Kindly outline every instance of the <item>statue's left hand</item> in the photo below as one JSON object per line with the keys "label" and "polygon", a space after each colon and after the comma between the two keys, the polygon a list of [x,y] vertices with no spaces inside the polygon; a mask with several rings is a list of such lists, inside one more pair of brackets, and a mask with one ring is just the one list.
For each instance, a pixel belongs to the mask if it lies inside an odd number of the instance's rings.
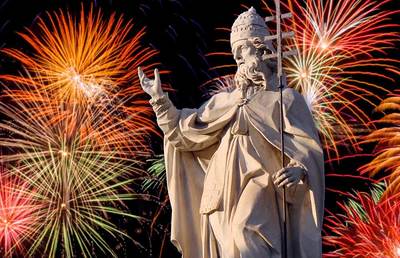
{"label": "statue's left hand", "polygon": [[142,89],[153,98],[158,98],[162,96],[164,94],[161,85],[160,75],[158,70],[157,67],[154,71],[154,80],[149,79],[145,74],[141,68],[142,67],[138,67],[138,75]]}
{"label": "statue's left hand", "polygon": [[290,187],[299,183],[301,181],[300,180],[304,179],[305,173],[305,172],[302,167],[288,167],[281,169],[274,174],[273,177],[274,183],[277,187],[281,187],[285,186]]}

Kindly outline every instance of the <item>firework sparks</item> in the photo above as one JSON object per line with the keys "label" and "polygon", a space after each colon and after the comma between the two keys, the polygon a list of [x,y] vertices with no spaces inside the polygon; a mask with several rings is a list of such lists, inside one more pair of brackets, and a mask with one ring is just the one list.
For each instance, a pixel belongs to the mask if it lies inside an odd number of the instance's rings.
{"label": "firework sparks", "polygon": [[142,197],[133,193],[129,186],[133,182],[133,178],[140,176],[141,169],[137,168],[139,163],[135,160],[123,158],[118,150],[114,150],[106,143],[98,142],[97,133],[106,134],[113,128],[99,126],[94,130],[86,125],[96,125],[101,124],[102,112],[94,112],[88,113],[81,110],[82,106],[78,103],[67,105],[53,101],[55,105],[52,114],[37,114],[41,109],[42,105],[46,105],[48,96],[42,91],[27,91],[22,84],[18,92],[26,95],[33,94],[35,99],[41,99],[45,101],[22,101],[20,97],[13,98],[13,94],[7,94],[8,102],[0,103],[0,111],[6,120],[0,123],[0,129],[6,133],[0,140],[0,146],[7,149],[9,154],[1,156],[1,160],[16,167],[11,171],[13,175],[26,181],[36,191],[31,195],[34,200],[42,205],[41,211],[36,214],[41,221],[28,236],[34,240],[28,253],[34,255],[41,251],[50,257],[59,256],[61,251],[68,257],[81,253],[88,257],[95,248],[105,253],[117,256],[104,238],[107,233],[115,239],[119,236],[128,236],[110,221],[110,216],[117,215],[139,219],[139,217],[125,212],[117,207],[124,207],[124,201]]}
{"label": "firework sparks", "polygon": [[386,114],[380,119],[374,122],[379,125],[384,125],[384,127],[376,130],[364,138],[364,142],[367,143],[376,142],[377,144],[374,152],[375,158],[369,163],[361,167],[359,170],[361,174],[367,174],[372,177],[383,171],[387,172],[389,175],[383,177],[383,179],[388,178],[389,183],[387,191],[385,195],[387,195],[400,192],[400,160],[399,156],[400,152],[400,130],[399,126],[400,122],[400,94],[394,94],[383,101],[375,110],[382,112]]}
{"label": "firework sparks", "polygon": [[[387,49],[393,48],[399,37],[397,31],[398,25],[388,21],[398,11],[385,11],[380,8],[391,1],[360,1],[356,0],[326,1],[309,0],[305,1],[289,0],[283,3],[285,10],[293,14],[293,18],[283,20],[285,30],[295,32],[294,40],[286,40],[287,46],[297,50],[298,55],[290,57],[285,61],[284,66],[289,86],[297,89],[304,97],[309,107],[321,136],[322,142],[328,155],[328,162],[339,160],[344,148],[355,153],[360,150],[358,143],[360,137],[368,133],[375,128],[365,111],[369,109],[373,109],[381,99],[377,93],[389,93],[381,84],[372,83],[378,79],[392,84],[394,81],[387,73],[399,74],[397,66],[398,60],[387,58],[376,58],[376,55],[386,53]],[[235,64],[213,66],[212,70],[225,74],[232,73],[231,68],[236,68]],[[232,56],[231,52],[219,51],[207,55],[213,58]],[[263,1],[264,11],[268,16],[274,13],[274,9],[267,5],[267,1]],[[212,85],[228,76],[222,76],[208,82],[201,87]],[[382,68],[380,72],[371,72],[371,66]],[[229,33],[229,29],[218,28],[221,32]],[[218,40],[228,47],[227,40]],[[210,89],[215,94],[215,88]],[[368,108],[361,109],[360,105]]]}
{"label": "firework sparks", "polygon": [[[134,30],[132,21],[125,22],[123,18],[113,14],[109,17],[105,18],[100,10],[95,12],[92,8],[87,12],[82,8],[79,18],[66,12],[60,11],[48,14],[45,18],[39,17],[35,27],[19,34],[31,48],[33,54],[27,54],[18,49],[6,48],[1,51],[20,62],[27,71],[27,75],[20,76],[10,75],[1,75],[4,81],[26,86],[25,91],[9,91],[9,95],[24,101],[39,102],[48,101],[41,106],[36,116],[52,114],[57,111],[59,102],[63,105],[82,105],[81,110],[94,113],[101,112],[103,117],[102,124],[97,123],[90,125],[92,131],[96,131],[99,126],[113,128],[104,135],[98,133],[99,140],[115,149],[119,149],[134,156],[148,155],[152,152],[148,147],[147,133],[157,133],[152,116],[152,111],[146,100],[141,97],[143,93],[136,72],[139,65],[146,71],[153,69],[158,63],[150,62],[158,52],[153,49],[141,46],[140,41],[145,34],[144,29],[139,30],[131,39],[129,35]],[[40,91],[42,95],[29,94],[32,91]],[[48,97],[40,98],[45,93]],[[100,114],[92,114],[98,118]]]}
{"label": "firework sparks", "polygon": [[0,244],[4,252],[0,252],[5,257],[12,257],[14,253],[23,254],[26,250],[23,243],[34,240],[30,238],[33,232],[39,223],[39,218],[38,213],[43,207],[33,199],[31,194],[32,190],[29,188],[27,183],[17,178],[6,175],[4,171],[1,171],[0,178]]}
{"label": "firework sparks", "polygon": [[[47,92],[64,100],[81,102],[98,95],[113,95],[119,86],[132,86],[128,91],[132,94],[138,94],[140,89],[135,68],[140,65],[147,70],[158,64],[154,63],[147,65],[142,65],[150,61],[158,52],[150,48],[141,47],[140,41],[144,34],[144,29],[139,30],[133,38],[128,37],[133,28],[132,21],[124,22],[122,17],[117,17],[115,13],[105,19],[100,11],[94,11],[92,7],[89,12],[85,12],[83,6],[79,17],[75,19],[73,15],[61,11],[47,14],[46,18],[39,17],[37,23],[38,31],[28,29],[23,33],[18,33],[30,46],[35,54],[29,55],[17,49],[2,49],[3,52],[21,62],[30,72],[34,72],[39,81],[34,80],[38,86],[44,88]],[[19,79],[8,75],[6,79],[17,80]]]}
{"label": "firework sparks", "polygon": [[344,214],[334,216],[331,212],[326,219],[326,228],[333,232],[328,236],[324,237],[325,244],[335,248],[335,250],[324,255],[324,257],[385,257],[398,258],[398,249],[400,242],[400,203],[398,200],[398,195],[385,200],[379,197],[383,194],[381,189],[378,194],[375,189],[371,195],[365,193],[359,192],[346,204],[338,204]]}
{"label": "firework sparks", "polygon": [[325,1],[307,0],[304,5],[304,1],[288,0],[287,7],[295,17],[295,23],[289,25],[297,34],[301,35],[301,39],[307,46],[316,48],[332,54],[341,54],[346,53],[347,56],[355,57],[377,51],[383,54],[385,49],[393,46],[398,39],[398,35],[395,31],[400,25],[388,22],[397,11],[391,11],[383,10],[380,8],[392,0],[377,1],[373,0],[362,1],[354,0],[342,0],[338,1],[330,0]]}
{"label": "firework sparks", "polygon": [[41,151],[25,153],[26,157],[19,167],[13,171],[14,174],[20,176],[36,189],[33,198],[44,207],[39,214],[41,223],[35,229],[32,236],[35,240],[27,252],[32,256],[40,252],[52,257],[59,256],[62,251],[68,257],[72,257],[77,254],[88,256],[92,255],[93,250],[98,250],[116,257],[116,254],[108,243],[122,236],[130,237],[122,231],[111,221],[111,217],[117,215],[141,220],[141,218],[123,211],[117,206],[124,206],[123,201],[134,199],[134,195],[128,186],[133,180],[126,179],[126,162],[113,162],[110,168],[110,160],[116,158],[111,155],[106,158],[104,156],[91,151],[90,143],[83,147],[87,150],[83,154],[75,151],[61,152],[48,148],[47,153],[51,159],[45,155]]}
{"label": "firework sparks", "polygon": [[[62,147],[65,143],[78,145],[90,141],[92,145],[101,149],[103,153],[111,152],[122,157],[127,156],[124,148],[115,148],[123,141],[132,140],[132,142],[124,143],[125,147],[131,147],[137,149],[136,154],[143,152],[143,155],[149,151],[142,141],[144,136],[136,135],[135,132],[130,132],[117,121],[110,123],[110,113],[114,113],[114,109],[103,105],[83,105],[76,103],[66,103],[52,99],[48,92],[37,89],[33,89],[22,84],[20,85],[13,85],[18,89],[11,90],[5,86],[5,91],[2,97],[3,102],[0,105],[0,111],[5,116],[10,119],[11,123],[5,121],[0,123],[0,128],[13,135],[10,137],[1,138],[0,142],[3,146],[17,148],[25,151],[36,148],[47,149],[50,144],[54,150],[63,151]],[[17,153],[14,160],[20,160],[24,155],[20,158]],[[137,164],[135,158],[131,161]]]}

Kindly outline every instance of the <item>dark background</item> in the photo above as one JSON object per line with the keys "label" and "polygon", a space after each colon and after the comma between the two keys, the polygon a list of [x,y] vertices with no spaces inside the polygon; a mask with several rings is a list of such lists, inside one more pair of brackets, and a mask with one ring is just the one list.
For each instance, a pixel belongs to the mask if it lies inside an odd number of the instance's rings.
{"label": "dark background", "polygon": [[[233,62],[232,56],[218,59],[205,56],[209,53],[220,50],[229,51],[229,44],[217,42],[217,39],[229,39],[229,33],[224,33],[217,29],[222,27],[229,28],[238,14],[245,10],[245,6],[253,6],[260,11],[261,1],[203,0],[110,0],[106,1],[50,0],[38,0],[32,1],[12,0],[4,1],[0,2],[0,47],[8,47],[25,48],[26,46],[16,32],[33,25],[36,18],[46,12],[61,9],[67,9],[72,13],[79,13],[82,2],[86,9],[92,4],[102,9],[107,15],[114,11],[118,14],[124,14],[125,18],[133,20],[136,29],[147,26],[147,33],[143,41],[143,45],[149,45],[160,51],[158,57],[155,61],[161,62],[160,69],[170,70],[171,73],[162,77],[162,81],[171,84],[176,91],[172,96],[177,107],[196,107],[206,99],[204,92],[200,89],[200,85],[219,75],[216,70],[209,70],[214,66]],[[169,241],[168,229],[169,215],[169,209],[165,208],[157,221],[160,226],[150,233],[148,223],[135,224],[131,222],[121,221],[121,225],[131,236],[142,244],[143,248],[139,247],[127,239],[123,241],[117,240],[115,245],[121,257],[180,257]],[[357,174],[357,168],[371,159],[370,154],[374,146],[368,144],[358,156],[344,159],[339,163],[335,163],[326,166],[327,178],[326,208],[334,212],[337,210],[336,202],[346,199],[345,195],[334,192],[329,189],[350,192],[354,189],[365,190],[371,185],[368,181],[340,176],[329,176],[329,174]],[[153,216],[157,207],[146,202],[131,202],[130,207],[132,212],[141,214],[145,216]],[[18,69],[18,65],[4,56],[0,56],[0,73],[15,73]],[[391,58],[399,59],[398,46],[397,50],[389,51]],[[154,145],[157,153],[161,151],[159,139],[154,139]],[[372,118],[379,118],[379,114],[375,114],[371,108],[365,107]],[[385,87],[392,89],[398,85],[386,83]],[[396,8],[395,4],[384,6],[390,9]],[[393,18],[398,22],[399,16]]]}

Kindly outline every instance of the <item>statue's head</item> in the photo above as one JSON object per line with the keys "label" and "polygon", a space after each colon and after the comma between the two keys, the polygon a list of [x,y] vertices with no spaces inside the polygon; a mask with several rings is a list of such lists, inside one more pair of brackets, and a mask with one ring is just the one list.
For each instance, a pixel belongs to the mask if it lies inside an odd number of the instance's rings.
{"label": "statue's head", "polygon": [[261,16],[257,14],[256,10],[252,7],[238,16],[233,25],[231,31],[231,38],[230,38],[233,55],[238,67],[235,77],[236,86],[241,87],[246,87],[251,85],[258,86],[265,88],[271,88],[268,84],[269,79],[272,75],[274,68],[274,63],[268,61],[263,57],[276,51],[275,50],[270,42],[265,41],[265,37],[270,35],[265,22]]}

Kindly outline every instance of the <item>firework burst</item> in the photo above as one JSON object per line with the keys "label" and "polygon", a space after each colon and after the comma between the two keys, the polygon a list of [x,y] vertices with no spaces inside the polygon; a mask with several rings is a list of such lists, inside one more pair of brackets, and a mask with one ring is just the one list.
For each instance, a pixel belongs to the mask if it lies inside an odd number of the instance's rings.
{"label": "firework burst", "polygon": [[[292,39],[285,40],[286,47],[297,50],[298,55],[287,58],[284,64],[289,86],[297,89],[305,98],[321,136],[322,142],[328,155],[328,162],[339,160],[344,149],[352,152],[361,150],[358,144],[360,137],[368,133],[375,128],[365,111],[374,108],[382,100],[377,93],[385,93],[389,92],[380,84],[373,83],[377,79],[381,82],[395,83],[386,73],[398,74],[398,60],[387,58],[376,58],[377,54],[383,55],[388,49],[393,48],[399,37],[396,31],[398,25],[390,22],[390,18],[398,11],[385,11],[380,8],[391,1],[362,1],[354,0],[328,1],[310,0],[305,1],[289,0],[282,3],[286,11],[293,13],[293,19],[283,19],[285,31],[293,31],[296,36]],[[237,64],[216,65],[212,70],[223,74],[230,74]],[[207,55],[216,59],[221,57],[232,56],[231,52],[219,51]],[[262,1],[266,17],[274,14],[274,7],[268,5],[267,1]],[[219,82],[224,76],[210,81],[204,84],[204,88]],[[380,72],[371,72],[371,66],[380,67]],[[222,28],[217,29],[228,34],[230,29]],[[217,40],[228,47],[228,40]],[[270,33],[274,33],[273,25]],[[221,89],[219,85],[215,88]],[[216,92],[213,87],[211,91]]]}
{"label": "firework burst", "polygon": [[[128,90],[131,94],[141,93],[138,83],[136,68],[140,65],[147,70],[158,64],[154,63],[142,65],[150,61],[158,52],[154,50],[140,46],[140,41],[144,35],[144,29],[139,30],[133,38],[128,37],[133,28],[132,21],[124,22],[123,17],[117,17],[114,12],[110,17],[105,18],[100,10],[96,12],[92,8],[86,13],[83,6],[79,18],[63,11],[48,13],[46,18],[39,17],[37,21],[37,30],[26,29],[25,33],[18,33],[31,47],[33,54],[29,55],[17,49],[2,49],[3,52],[19,61],[31,72],[35,74],[34,81],[36,86],[41,87],[52,95],[68,101],[81,102],[94,97],[104,95],[108,96],[114,94],[118,87],[129,85],[133,87]],[[6,76],[6,78],[17,80],[21,77]]]}
{"label": "firework burst", "polygon": [[363,139],[365,143],[377,143],[374,153],[375,157],[373,160],[359,169],[362,174],[367,174],[372,177],[383,171],[387,172],[389,174],[381,179],[383,180],[388,179],[389,184],[385,195],[388,195],[400,192],[400,160],[399,156],[400,152],[400,127],[399,129],[400,121],[400,94],[394,94],[385,100],[375,109],[386,114],[380,119],[374,122],[378,125],[383,126],[383,127],[374,131]]}
{"label": "firework burst", "polygon": [[399,196],[395,195],[389,198],[383,199],[381,197],[383,189],[373,190],[371,195],[366,193],[360,192],[356,193],[347,204],[338,203],[342,213],[338,216],[331,213],[325,219],[326,223],[325,227],[332,233],[328,236],[324,237],[325,244],[334,248],[335,250],[324,255],[324,257],[385,257],[396,258],[399,256],[400,244],[400,207]]}
{"label": "firework burst", "polygon": [[139,195],[135,195],[130,188],[134,178],[141,177],[140,163],[134,160],[125,158],[118,150],[114,150],[106,143],[100,142],[97,133],[105,135],[110,132],[113,128],[99,126],[94,130],[87,125],[95,125],[101,124],[102,112],[85,112],[79,103],[59,103],[52,101],[55,105],[52,114],[38,114],[42,106],[47,104],[48,92],[37,90],[26,91],[20,84],[19,92],[26,94],[32,94],[36,100],[41,99],[45,101],[22,101],[20,97],[13,98],[12,93],[4,96],[9,100],[0,104],[0,111],[6,119],[0,123],[0,128],[4,133],[0,139],[0,146],[7,150],[7,155],[2,155],[1,160],[14,168],[10,172],[14,176],[23,179],[35,191],[31,193],[31,198],[36,202],[41,204],[42,208],[36,215],[41,223],[36,224],[34,229],[30,232],[29,237],[34,240],[28,252],[31,256],[41,252],[51,257],[59,256],[64,253],[68,258],[77,255],[91,256],[93,250],[99,250],[115,257],[116,253],[105,239],[106,235],[115,238],[127,235],[111,222],[111,217],[119,215],[124,217],[139,218],[124,211],[124,201],[143,197]]}
{"label": "firework burst", "polygon": [[26,250],[24,243],[34,241],[31,237],[34,230],[39,223],[39,219],[38,212],[44,207],[34,200],[31,195],[32,191],[26,182],[18,178],[6,175],[5,171],[1,171],[0,178],[0,244],[2,248],[1,254],[5,257],[11,257],[15,254],[24,254]]}
{"label": "firework burst", "polygon": [[[25,91],[15,90],[7,92],[15,98],[27,102],[48,102],[40,107],[36,116],[52,114],[57,111],[59,102],[65,105],[81,105],[80,110],[94,113],[99,112],[103,115],[102,123],[89,125],[94,132],[99,127],[107,127],[114,128],[104,135],[97,133],[99,140],[113,148],[137,156],[143,155],[148,156],[151,151],[148,147],[147,135],[151,132],[157,132],[152,117],[152,110],[143,96],[136,70],[139,65],[147,72],[159,63],[150,62],[158,52],[153,49],[141,46],[140,41],[145,33],[143,28],[130,37],[133,30],[133,25],[131,21],[125,22],[123,18],[113,14],[109,17],[105,17],[100,10],[95,12],[92,7],[87,13],[83,7],[78,17],[63,11],[48,13],[46,17],[38,17],[35,27],[19,34],[29,46],[31,55],[17,49],[7,48],[1,51],[21,63],[28,73],[21,76],[9,75],[2,75],[1,79],[6,82],[25,86]],[[30,94],[31,91],[41,91],[40,95]],[[42,98],[43,93],[49,97]]]}
{"label": "firework burst", "polygon": [[116,157],[109,155],[106,159],[104,156],[91,151],[91,144],[86,144],[84,154],[75,151],[61,152],[49,148],[45,156],[41,151],[25,153],[26,156],[19,166],[12,171],[14,175],[24,178],[37,191],[31,195],[34,200],[42,205],[43,209],[38,213],[41,223],[37,225],[31,235],[35,240],[27,252],[32,256],[40,252],[54,258],[62,253],[69,257],[76,255],[91,256],[95,250],[117,257],[114,249],[109,245],[110,241],[117,241],[120,236],[130,237],[112,222],[111,217],[116,216],[129,217],[140,220],[141,218],[123,211],[123,201],[134,199],[134,194],[129,189],[129,184],[133,181],[126,178],[126,164],[122,162],[113,162],[110,168],[110,161]]}
{"label": "firework burst", "polygon": [[390,22],[391,17],[399,11],[392,11],[382,10],[382,7],[392,0],[377,1],[373,0],[362,1],[354,0],[342,0],[338,1],[328,0],[324,1],[314,0],[299,1],[288,0],[287,7],[295,17],[295,23],[288,25],[297,32],[296,33],[301,35],[301,39],[307,46],[316,48],[332,54],[340,53],[344,53],[348,56],[355,57],[377,51],[385,55],[385,48],[393,48],[399,36],[395,31],[400,25]]}

